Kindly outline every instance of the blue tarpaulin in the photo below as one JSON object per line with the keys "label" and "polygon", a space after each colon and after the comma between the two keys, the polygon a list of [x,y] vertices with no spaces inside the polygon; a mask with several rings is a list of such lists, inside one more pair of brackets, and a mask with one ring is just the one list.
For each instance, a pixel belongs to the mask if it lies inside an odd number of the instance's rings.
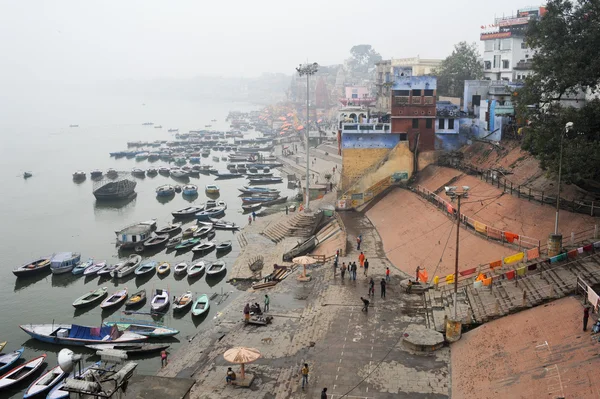
{"label": "blue tarpaulin", "polygon": [[73,324],[69,334],[69,338],[83,339],[94,340],[100,340],[104,337],[111,334],[111,326],[95,327],[90,327],[77,325]]}

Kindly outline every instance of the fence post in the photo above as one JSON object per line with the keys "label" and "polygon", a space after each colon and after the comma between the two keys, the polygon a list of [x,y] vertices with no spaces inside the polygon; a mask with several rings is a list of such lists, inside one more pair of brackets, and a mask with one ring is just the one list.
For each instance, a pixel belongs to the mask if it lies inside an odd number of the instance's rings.
{"label": "fence post", "polygon": [[531,188],[529,188],[529,196],[528,201],[531,201]]}
{"label": "fence post", "polygon": [[504,186],[503,191],[506,192],[506,178],[504,181]]}
{"label": "fence post", "polygon": [[597,223],[594,227],[594,239],[597,239],[598,237],[598,227]]}

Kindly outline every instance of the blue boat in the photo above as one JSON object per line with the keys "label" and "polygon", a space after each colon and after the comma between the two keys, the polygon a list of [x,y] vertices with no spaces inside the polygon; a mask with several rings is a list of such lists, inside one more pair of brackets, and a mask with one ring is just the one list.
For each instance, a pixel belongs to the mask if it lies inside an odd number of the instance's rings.
{"label": "blue boat", "polygon": [[121,332],[114,328],[108,326],[96,327],[91,327],[72,324],[53,324],[34,324],[20,325],[21,329],[33,338],[43,342],[60,345],[75,346],[83,346],[90,344],[101,342],[108,343],[132,343],[144,341],[146,337],[129,331]]}
{"label": "blue boat", "polygon": [[13,352],[4,354],[0,354],[0,372],[6,369],[12,365],[18,360],[19,360],[22,355],[24,351],[23,347]]}
{"label": "blue boat", "polygon": [[196,164],[201,162],[201,157],[190,157],[190,163],[196,163]]}
{"label": "blue boat", "polygon": [[225,207],[221,206],[217,206],[219,207],[216,207],[201,211],[195,214],[197,219],[201,221],[209,221],[211,217],[212,218],[215,218],[220,217],[225,215]]}
{"label": "blue boat", "polygon": [[199,194],[198,193],[198,188],[196,185],[190,184],[188,184],[182,187],[182,194],[185,195],[191,196]]}
{"label": "blue boat", "polygon": [[143,275],[149,273],[154,272],[158,264],[159,263],[157,261],[149,260],[143,262],[135,269],[134,274],[137,276]]}
{"label": "blue boat", "polygon": [[74,275],[78,275],[83,273],[86,269],[94,264],[94,259],[90,258],[85,262],[81,263],[73,268],[72,273]]}
{"label": "blue boat", "polygon": [[256,196],[258,197],[242,197],[242,201],[244,204],[253,203],[261,203],[271,201],[277,198],[275,197],[262,197]]}
{"label": "blue boat", "polygon": [[55,254],[51,259],[50,268],[53,274],[61,274],[70,272],[80,261],[81,257],[80,253],[72,252],[63,252]]}
{"label": "blue boat", "polygon": [[[70,394],[68,391],[62,389],[66,382],[62,381],[51,390],[47,395],[46,399],[68,399]],[[67,378],[79,378],[85,376],[93,368],[97,368],[101,367],[101,362],[99,361],[95,363],[82,369],[80,374],[74,371],[70,374],[69,374]]]}
{"label": "blue boat", "polygon": [[174,186],[170,185],[161,185],[163,186],[159,186],[156,190],[156,193],[157,197],[166,197],[171,196],[175,194],[175,190]]}

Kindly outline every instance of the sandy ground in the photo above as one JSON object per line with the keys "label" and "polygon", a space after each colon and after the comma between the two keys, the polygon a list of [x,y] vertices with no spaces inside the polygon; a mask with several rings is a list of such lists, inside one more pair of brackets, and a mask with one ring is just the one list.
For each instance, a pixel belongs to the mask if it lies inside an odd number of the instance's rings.
{"label": "sandy ground", "polygon": [[591,318],[587,333],[582,331],[582,303],[573,297],[567,297],[554,302],[488,323],[463,335],[462,339],[451,346],[452,371],[452,399],[477,398],[481,399],[504,398],[600,398],[600,384],[597,377],[600,364],[600,345],[597,341],[598,336],[590,333]]}
{"label": "sandy ground", "polygon": [[[383,242],[385,254],[397,268],[413,276],[417,265],[425,266],[431,279],[436,275],[443,277],[454,272],[456,240],[456,228],[453,222],[438,209],[422,198],[410,191],[398,188],[389,193],[367,212],[367,216],[376,227]],[[468,269],[514,253],[515,249],[486,240],[462,228],[460,234],[459,270]]]}

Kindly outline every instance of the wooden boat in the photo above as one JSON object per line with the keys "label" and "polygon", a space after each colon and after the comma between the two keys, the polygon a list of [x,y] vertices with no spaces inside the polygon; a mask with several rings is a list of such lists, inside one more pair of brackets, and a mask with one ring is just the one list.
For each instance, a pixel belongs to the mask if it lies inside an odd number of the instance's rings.
{"label": "wooden boat", "polygon": [[100,276],[110,274],[118,267],[123,263],[116,263],[118,264],[111,265],[107,265],[103,268],[98,271],[97,274]]}
{"label": "wooden boat", "polygon": [[91,266],[84,270],[83,274],[84,276],[88,276],[96,274],[106,267],[106,261],[102,261],[102,262],[95,263]]}
{"label": "wooden boat", "polygon": [[[140,168],[133,168],[131,172],[132,175],[138,177],[145,177],[146,173],[145,170],[144,170]],[[137,159],[137,156],[136,157]]]}
{"label": "wooden boat", "polygon": [[240,178],[244,176],[243,174],[239,173],[219,173],[216,175],[216,179],[221,180],[225,179],[229,179]]}
{"label": "wooden boat", "polygon": [[211,209],[217,207],[217,201],[215,200],[210,199],[206,201],[206,202],[203,206],[203,210],[206,210]]}
{"label": "wooden boat", "polygon": [[40,368],[45,362],[46,354],[40,356],[29,361],[28,362],[13,369],[0,377],[0,390],[2,390],[24,381]]}
{"label": "wooden boat", "polygon": [[199,220],[209,220],[209,218],[214,218],[222,216],[225,214],[225,208],[223,207],[215,207],[210,209],[201,211],[197,213],[196,214],[196,218]]}
{"label": "wooden boat", "polygon": [[210,231],[214,230],[214,228],[211,222],[211,224],[204,225],[199,228],[194,234],[193,236],[197,238],[201,238],[207,235]]}
{"label": "wooden boat", "polygon": [[192,265],[188,268],[187,273],[189,278],[194,278],[198,276],[204,272],[205,268],[205,262],[204,264],[203,260]]}
{"label": "wooden boat", "polygon": [[170,171],[170,173],[171,177],[176,178],[180,178],[180,179],[188,177],[188,173],[181,169],[174,169]]}
{"label": "wooden boat", "polygon": [[181,250],[189,248],[194,246],[200,242],[200,239],[198,238],[191,238],[189,239],[188,239],[181,241],[181,243],[176,246],[175,247],[176,250]]}
{"label": "wooden boat", "polygon": [[72,270],[72,274],[75,275],[83,274],[84,272],[87,268],[92,266],[94,262],[92,258],[90,258],[85,262],[81,263],[75,266]]}
{"label": "wooden boat", "polygon": [[18,277],[23,277],[31,275],[34,275],[39,273],[44,272],[50,269],[51,261],[51,257],[43,257],[24,264],[18,267],[13,270],[13,274]]}
{"label": "wooden boat", "polygon": [[182,238],[181,236],[177,236],[169,239],[166,245],[166,248],[173,248],[182,242]]}
{"label": "wooden boat", "polygon": [[155,289],[151,302],[151,310],[155,312],[159,312],[166,309],[169,306],[170,300],[168,291],[165,289]]}
{"label": "wooden boat", "polygon": [[19,349],[10,353],[2,354],[0,354],[0,371],[3,371],[8,368],[20,359],[24,351],[23,347]]}
{"label": "wooden boat", "polygon": [[180,229],[183,223],[179,222],[177,223],[169,224],[166,226],[162,228],[155,231],[156,234],[159,235],[170,234]]}
{"label": "wooden boat", "polygon": [[208,194],[219,194],[220,190],[218,186],[216,185],[207,185],[205,188],[205,192]]}
{"label": "wooden boat", "polygon": [[102,300],[107,294],[107,287],[104,287],[91,291],[75,300],[72,305],[77,308],[88,306],[96,303]]}
{"label": "wooden boat", "polygon": [[36,324],[20,325],[21,329],[32,337],[43,342],[61,345],[67,345],[82,346],[88,344],[100,342],[139,342],[145,340],[146,336],[130,333],[118,334],[109,327],[91,327],[72,324],[58,324],[53,323],[49,324]]}
{"label": "wooden boat", "polygon": [[133,254],[128,259],[128,260],[123,263],[112,271],[111,276],[115,278],[122,278],[134,272],[139,265],[142,260],[142,256]]}
{"label": "wooden boat", "polygon": [[133,319],[122,319],[117,322],[105,322],[105,325],[110,326],[116,326],[119,331],[134,333],[137,335],[141,335],[150,338],[162,338],[174,336],[178,334],[179,330],[157,323],[150,321],[145,321]]}
{"label": "wooden boat", "polygon": [[50,268],[53,274],[61,274],[70,272],[80,262],[81,254],[74,252],[61,252],[63,253],[58,253],[52,256],[51,261]]}
{"label": "wooden boat", "polygon": [[246,177],[250,179],[251,178],[269,177],[273,177],[273,172],[256,172],[254,173],[247,173],[247,175]]}
{"label": "wooden boat", "polygon": [[215,229],[224,230],[235,230],[239,229],[239,226],[232,222],[222,221],[218,221],[213,223],[213,225]]}
{"label": "wooden boat", "polygon": [[113,349],[123,351],[130,355],[136,355],[150,353],[160,351],[166,349],[170,347],[170,345],[164,344],[141,343],[137,344],[98,344],[86,345],[87,348],[97,351],[108,349]]}
{"label": "wooden boat", "polygon": [[146,291],[147,290],[143,289],[139,291],[130,296],[128,300],[125,303],[125,307],[133,307],[138,306],[146,302]]}
{"label": "wooden boat", "polygon": [[0,342],[0,353],[3,350],[7,343],[7,341],[3,341],[5,342]]}
{"label": "wooden boat", "polygon": [[200,296],[194,301],[192,308],[192,315],[195,316],[199,316],[203,314],[209,310],[209,300],[208,295],[204,294]]}
{"label": "wooden boat", "polygon": [[219,252],[223,252],[228,251],[232,249],[232,241],[228,240],[230,241],[225,241],[220,243],[216,245],[216,251]]}
{"label": "wooden boat", "polygon": [[153,235],[150,239],[146,240],[143,244],[145,248],[152,247],[156,247],[164,244],[169,240],[170,236],[168,234],[165,234],[161,235]]}
{"label": "wooden boat", "polygon": [[194,235],[194,234],[200,227],[196,225],[194,225],[185,229],[182,234],[183,237],[189,237]]}
{"label": "wooden boat", "polygon": [[262,207],[262,203],[258,202],[259,203],[251,203],[246,205],[242,205],[242,208],[245,213],[250,212],[256,211],[260,209]]}
{"label": "wooden boat", "polygon": [[227,203],[223,200],[219,200],[216,202],[216,206],[219,207],[221,207],[225,209],[226,211],[227,209]]}
{"label": "wooden boat", "polygon": [[172,216],[176,218],[192,217],[193,216],[198,212],[202,211],[204,209],[194,206],[189,206],[191,207],[184,208],[177,211],[172,212]]}
{"label": "wooden boat", "polygon": [[174,267],[174,274],[177,275],[185,274],[186,273],[188,268],[188,264],[185,262],[181,262]]}
{"label": "wooden boat", "polygon": [[57,365],[49,370],[43,374],[30,385],[27,389],[24,394],[24,399],[32,398],[43,394],[50,390],[64,378],[69,374],[65,372]]}
{"label": "wooden boat", "polygon": [[286,202],[288,197],[286,196],[284,197],[276,198],[269,201],[262,202],[261,204],[264,208],[265,207]]}
{"label": "wooden boat", "polygon": [[91,179],[92,178],[97,178],[102,177],[103,173],[101,170],[97,169],[96,169],[90,172]]}
{"label": "wooden boat", "polygon": [[168,273],[170,270],[170,264],[167,262],[161,262],[157,267],[157,274],[162,275],[168,274]]}
{"label": "wooden boat", "polygon": [[207,276],[214,275],[216,275],[226,270],[226,266],[224,261],[217,261],[206,266],[206,272]]}
{"label": "wooden boat", "polygon": [[197,195],[198,193],[198,188],[197,186],[192,184],[187,184],[189,185],[185,185],[182,187],[183,195],[192,196]]}
{"label": "wooden boat", "polygon": [[211,242],[212,241],[209,241],[202,243],[192,248],[193,253],[204,253],[208,252],[212,250],[216,247],[215,243]]}
{"label": "wooden boat", "polygon": [[[46,397],[46,399],[69,399],[70,395],[68,391],[64,390],[64,381],[60,381],[54,388],[52,388]],[[80,373],[75,371],[69,374],[67,378],[74,378],[78,379],[83,378],[91,372],[93,368],[97,368],[101,366],[101,362],[99,361],[82,369]]]}
{"label": "wooden boat", "polygon": [[253,196],[251,197],[242,197],[242,203],[246,205],[248,204],[252,204],[268,202],[273,200],[277,198],[278,197],[260,196]]}
{"label": "wooden boat", "polygon": [[280,177],[261,177],[259,178],[249,178],[250,184],[274,184],[283,182],[283,179]]}
{"label": "wooden boat", "polygon": [[158,262],[152,260],[148,260],[148,261],[141,262],[139,266],[135,269],[134,274],[137,276],[139,276],[154,272],[155,271],[158,264]]}
{"label": "wooden boat", "polygon": [[124,289],[116,291],[116,292],[112,294],[101,303],[100,307],[104,309],[119,305],[124,301],[126,300],[128,295],[128,291],[126,287]]}
{"label": "wooden boat", "polygon": [[283,256],[283,261],[287,262],[291,262],[293,258],[303,255],[314,249],[317,244],[316,236],[313,235],[304,241],[299,243],[293,248],[287,252]]}
{"label": "wooden boat", "polygon": [[191,292],[192,291],[187,291],[186,293],[178,297],[174,300],[173,307],[173,311],[175,312],[182,311],[193,304],[193,296]]}

